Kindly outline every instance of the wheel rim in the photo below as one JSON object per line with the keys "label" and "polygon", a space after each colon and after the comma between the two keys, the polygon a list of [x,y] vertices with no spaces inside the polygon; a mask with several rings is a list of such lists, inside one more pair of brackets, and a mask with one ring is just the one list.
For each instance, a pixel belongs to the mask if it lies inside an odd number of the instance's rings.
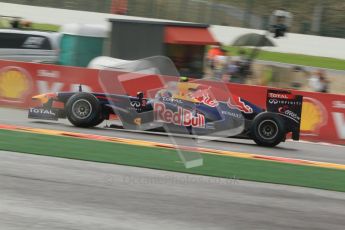
{"label": "wheel rim", "polygon": [[271,120],[263,120],[263,121],[259,123],[258,128],[258,132],[261,138],[265,139],[266,140],[271,140],[275,138],[278,134],[279,129],[275,121]]}
{"label": "wheel rim", "polygon": [[92,108],[91,103],[84,99],[80,99],[76,101],[75,101],[72,106],[72,111],[73,115],[79,119],[84,119],[88,118],[91,114],[92,112]]}

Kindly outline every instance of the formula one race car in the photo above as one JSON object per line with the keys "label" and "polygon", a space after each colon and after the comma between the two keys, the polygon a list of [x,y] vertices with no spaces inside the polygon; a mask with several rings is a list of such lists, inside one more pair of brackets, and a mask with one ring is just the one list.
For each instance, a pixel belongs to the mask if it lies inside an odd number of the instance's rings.
{"label": "formula one race car", "polygon": [[[196,135],[200,135],[247,138],[252,139],[259,145],[273,147],[285,140],[287,134],[292,132],[292,139],[299,140],[302,103],[302,96],[292,94],[288,91],[272,90],[267,90],[266,110],[238,96],[232,95],[225,101],[218,101],[211,96],[210,87],[201,84],[178,82],[180,90],[173,92],[164,89],[159,91],[151,98],[145,98],[143,92],[138,92],[136,96],[113,94],[82,92],[81,86],[78,92],[67,92],[51,93],[34,96],[33,100],[38,100],[42,105],[29,110],[28,117],[35,119],[56,120],[60,118],[66,118],[74,125],[78,127],[95,127],[104,121],[116,116],[122,123],[124,129],[159,130],[174,133],[184,133]],[[187,88],[188,92],[181,93],[181,88]]]}

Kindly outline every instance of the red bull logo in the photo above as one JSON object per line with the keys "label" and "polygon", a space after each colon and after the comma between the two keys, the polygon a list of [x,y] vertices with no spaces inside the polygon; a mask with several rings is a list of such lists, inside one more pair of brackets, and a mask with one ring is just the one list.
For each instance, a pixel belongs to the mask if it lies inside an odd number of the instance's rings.
{"label": "red bull logo", "polygon": [[243,102],[241,98],[237,96],[233,96],[233,102],[231,97],[227,102],[228,107],[232,109],[237,109],[242,112],[248,114],[253,113],[253,109],[248,105]]}
{"label": "red bull logo", "polygon": [[217,107],[219,104],[217,100],[211,98],[208,92],[203,91],[199,90],[199,91],[190,96],[201,103],[202,103],[211,107]]}
{"label": "red bull logo", "polygon": [[193,113],[189,110],[183,108],[179,106],[176,112],[173,112],[172,110],[165,108],[165,104],[158,102],[154,104],[154,116],[156,121],[163,121],[161,122],[169,123],[181,126],[189,126],[203,128],[205,127],[205,117],[201,114],[193,115]]}

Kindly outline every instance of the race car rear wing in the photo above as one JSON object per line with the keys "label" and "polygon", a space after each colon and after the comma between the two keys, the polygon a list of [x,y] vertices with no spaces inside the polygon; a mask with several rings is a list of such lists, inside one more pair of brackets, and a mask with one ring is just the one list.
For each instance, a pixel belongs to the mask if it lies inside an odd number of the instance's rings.
{"label": "race car rear wing", "polygon": [[277,113],[283,117],[286,122],[286,127],[288,132],[292,131],[292,140],[299,140],[300,132],[301,118],[302,108],[303,96],[299,95],[293,95],[290,91],[284,90],[268,89],[267,93],[267,97],[266,104],[267,111]]}

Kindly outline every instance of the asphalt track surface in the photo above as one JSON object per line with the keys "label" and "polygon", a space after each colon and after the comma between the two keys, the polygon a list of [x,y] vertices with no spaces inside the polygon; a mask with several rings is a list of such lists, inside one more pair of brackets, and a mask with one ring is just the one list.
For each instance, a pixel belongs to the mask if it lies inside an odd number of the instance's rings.
{"label": "asphalt track surface", "polygon": [[[288,229],[345,229],[345,193],[290,186],[251,182],[234,179],[224,179],[147,169],[66,159],[0,151],[0,229],[18,230],[31,229],[116,229],[127,230],[194,229],[235,229],[261,229],[265,230]],[[341,163],[345,163],[343,147],[303,143],[287,142],[274,149],[258,147],[250,141],[229,139],[227,140],[202,143],[203,147],[280,156],[284,156]],[[89,129],[81,129],[71,126],[67,121],[43,122],[28,120],[25,111],[9,109],[0,109],[0,123],[95,134],[163,142],[170,142],[169,136],[135,133],[101,128]],[[187,146],[191,141],[185,138],[181,138]]]}
{"label": "asphalt track surface", "polygon": [[87,230],[91,229],[104,230],[137,230],[210,229],[215,230],[222,229],[231,230],[243,229],[247,230],[252,229],[274,230],[281,229],[322,229],[343,230],[345,223],[345,194],[341,193],[307,188],[223,179],[123,166],[73,160],[0,151],[0,229],[9,230],[35,229],[40,230]]}
{"label": "asphalt track surface", "polygon": [[144,132],[140,133],[116,129],[104,128],[105,122],[98,127],[90,129],[77,128],[71,125],[67,120],[63,119],[56,121],[47,121],[31,120],[27,118],[27,111],[3,108],[0,108],[0,124],[7,124],[16,125],[39,128],[59,130],[74,132],[94,134],[132,139],[174,144],[177,143],[186,146],[193,146],[224,150],[273,156],[295,158],[307,160],[345,164],[345,146],[329,145],[299,142],[287,141],[274,148],[258,147],[252,140],[248,140],[229,138],[222,139],[222,140],[202,142],[197,143],[190,138],[180,137],[174,137],[173,139],[165,134],[149,134]]}

